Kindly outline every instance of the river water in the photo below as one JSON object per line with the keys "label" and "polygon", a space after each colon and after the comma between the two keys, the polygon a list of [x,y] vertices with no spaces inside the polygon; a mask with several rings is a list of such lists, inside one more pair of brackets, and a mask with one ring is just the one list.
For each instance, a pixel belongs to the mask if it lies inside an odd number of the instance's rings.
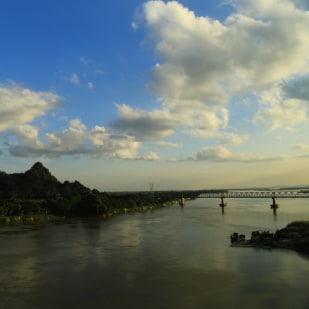
{"label": "river water", "polygon": [[305,199],[287,199],[277,200],[280,205],[275,217],[269,206],[272,201],[265,199],[229,199],[224,214],[218,205],[220,201],[215,199],[197,199],[192,201],[188,201],[183,209],[175,205],[153,211],[124,215],[101,221],[90,221],[85,220],[35,225],[13,226],[0,226],[0,309],[39,308],[194,308],[289,308],[309,308],[309,258],[292,251],[282,250],[259,250],[251,248],[230,248],[229,235],[233,232],[245,233],[248,238],[253,230],[268,229],[273,232],[285,226],[295,219],[309,218],[309,201]]}

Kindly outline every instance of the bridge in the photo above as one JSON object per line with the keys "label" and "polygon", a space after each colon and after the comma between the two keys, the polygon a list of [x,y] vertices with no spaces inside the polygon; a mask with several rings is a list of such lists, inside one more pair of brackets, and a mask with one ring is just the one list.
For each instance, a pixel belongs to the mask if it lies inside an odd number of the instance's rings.
{"label": "bridge", "polygon": [[275,209],[279,206],[276,202],[276,198],[309,198],[309,192],[295,191],[278,190],[276,191],[234,191],[212,192],[201,192],[198,198],[219,198],[221,201],[220,206],[223,207],[227,206],[227,203],[225,201],[226,198],[271,198],[272,200],[271,208]]}

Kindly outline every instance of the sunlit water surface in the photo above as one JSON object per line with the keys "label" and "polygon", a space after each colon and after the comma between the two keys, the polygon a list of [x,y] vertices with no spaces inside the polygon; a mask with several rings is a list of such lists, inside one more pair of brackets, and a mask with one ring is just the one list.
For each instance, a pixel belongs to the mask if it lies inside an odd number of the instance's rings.
{"label": "sunlit water surface", "polygon": [[102,221],[75,221],[49,224],[20,226],[0,226],[0,309],[14,308],[178,308],[309,308],[309,259],[294,252],[283,250],[258,250],[250,248],[230,248],[229,235],[233,232],[245,233],[248,238],[253,230],[262,229],[276,231],[296,219],[309,218],[309,199],[282,199],[276,217],[269,206],[271,201],[264,199],[230,199],[224,213],[218,205],[220,201],[215,199],[197,199],[186,203],[183,209],[176,205],[149,212],[123,215]]}

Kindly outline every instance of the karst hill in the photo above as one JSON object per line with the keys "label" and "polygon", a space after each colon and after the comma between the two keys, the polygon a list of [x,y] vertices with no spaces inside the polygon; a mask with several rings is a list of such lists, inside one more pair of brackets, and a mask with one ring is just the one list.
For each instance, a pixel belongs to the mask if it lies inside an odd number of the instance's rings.
{"label": "karst hill", "polygon": [[175,201],[179,199],[181,195],[188,198],[192,198],[196,197],[197,193],[192,191],[182,192],[173,191],[153,192],[132,192],[112,193],[100,192],[95,189],[91,189],[83,185],[77,181],[71,182],[67,181],[61,182],[40,162],[36,162],[31,168],[24,173],[16,173],[10,174],[0,171],[0,216],[14,216],[45,213],[64,216],[108,216],[123,212],[137,211],[161,207],[168,202]]}
{"label": "karst hill", "polygon": [[32,198],[36,199],[41,198],[56,198],[67,194],[64,193],[69,189],[73,191],[78,189],[78,191],[90,193],[91,190],[76,182],[72,183],[67,182],[61,183],[51,173],[41,162],[36,162],[31,168],[24,173],[18,173],[8,174],[4,172],[0,172],[0,198],[23,198],[27,199]]}

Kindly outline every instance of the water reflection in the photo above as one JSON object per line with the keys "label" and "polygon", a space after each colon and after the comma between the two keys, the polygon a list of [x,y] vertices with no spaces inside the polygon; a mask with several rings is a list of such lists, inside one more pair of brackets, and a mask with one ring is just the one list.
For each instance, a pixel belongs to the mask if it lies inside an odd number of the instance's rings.
{"label": "water reflection", "polygon": [[276,219],[277,213],[277,207],[274,207],[272,208],[273,212],[274,219]]}
{"label": "water reflection", "polygon": [[49,224],[32,227],[7,227],[0,229],[0,246],[6,250],[0,250],[0,291],[1,307],[8,308],[111,308],[207,308],[235,308],[239,307],[258,308],[307,308],[309,301],[307,294],[307,279],[309,274],[308,259],[289,251],[270,251],[229,247],[229,235],[233,232],[239,232],[249,236],[254,229],[268,229],[273,231],[296,219],[306,217],[309,209],[306,204],[284,201],[280,205],[280,216],[270,212],[264,200],[229,200],[228,210],[223,207],[218,212],[218,201],[202,199],[188,202],[183,209],[177,205],[151,212],[124,215],[103,221],[76,221],[58,224]]}
{"label": "water reflection", "polygon": [[224,215],[226,206],[220,206],[222,214],[223,215]]}

